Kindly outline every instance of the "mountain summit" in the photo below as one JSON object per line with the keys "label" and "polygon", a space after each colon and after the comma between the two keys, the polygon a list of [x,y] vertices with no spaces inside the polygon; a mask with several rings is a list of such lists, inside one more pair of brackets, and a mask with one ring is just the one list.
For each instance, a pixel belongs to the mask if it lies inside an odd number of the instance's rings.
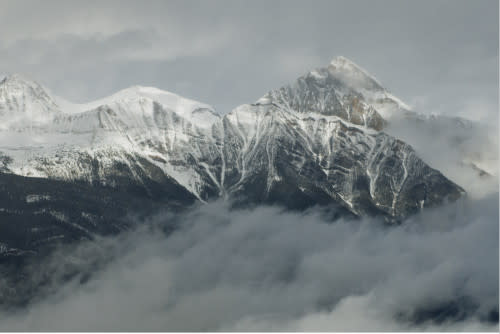
{"label": "mountain summit", "polygon": [[37,83],[17,74],[5,77],[0,83],[0,129],[10,127],[18,123],[21,127],[32,126],[50,119],[53,114],[60,111],[58,106],[55,101],[43,87]]}
{"label": "mountain summit", "polygon": [[330,63],[328,67],[329,72],[334,76],[343,81],[344,83],[352,88],[359,89],[364,89],[370,91],[383,91],[385,90],[380,82],[361,67],[357,65],[352,61],[342,56],[340,56],[333,59]]}

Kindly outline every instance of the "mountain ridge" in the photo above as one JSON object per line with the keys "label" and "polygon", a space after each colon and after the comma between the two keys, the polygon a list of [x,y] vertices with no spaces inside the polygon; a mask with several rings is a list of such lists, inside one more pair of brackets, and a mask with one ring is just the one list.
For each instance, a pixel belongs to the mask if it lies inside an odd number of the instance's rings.
{"label": "mountain ridge", "polygon": [[[293,202],[300,206],[300,202],[329,204],[336,202],[358,216],[370,213],[381,214],[392,219],[400,219],[426,205],[433,205],[433,200],[419,199],[407,209],[397,209],[399,193],[407,191],[407,181],[413,177],[406,169],[417,165],[420,174],[439,179],[448,185],[453,183],[421,161],[410,146],[382,132],[387,122],[378,111],[395,109],[407,112],[406,105],[395,98],[369,73],[344,57],[336,57],[327,67],[314,70],[300,77],[293,83],[271,91],[252,104],[242,105],[221,116],[210,106],[154,87],[132,86],[105,98],[83,104],[75,104],[36,90],[53,108],[45,108],[53,114],[27,126],[21,121],[10,123],[0,131],[0,155],[4,156],[2,170],[18,175],[82,181],[118,187],[124,183],[143,186],[152,180],[160,184],[168,179],[184,188],[202,202],[221,196],[249,197],[258,202]],[[1,81],[0,92],[4,91],[4,109],[14,110],[23,103],[12,103],[5,92],[5,82],[14,81],[19,85],[42,87],[20,76],[15,75]],[[387,185],[380,185],[378,166],[396,160],[395,175],[381,177]],[[464,190],[455,185],[448,189],[457,199]],[[36,98],[16,93],[31,103]],[[303,173],[311,173],[312,180],[303,179]],[[285,177],[296,180],[289,184],[282,183]],[[383,196],[390,196],[392,203],[385,203]],[[378,189],[385,188],[384,195],[376,195]],[[288,200],[278,200],[287,193]],[[435,200],[440,201],[445,194],[440,194]],[[28,89],[20,89],[24,92],[33,92]]]}

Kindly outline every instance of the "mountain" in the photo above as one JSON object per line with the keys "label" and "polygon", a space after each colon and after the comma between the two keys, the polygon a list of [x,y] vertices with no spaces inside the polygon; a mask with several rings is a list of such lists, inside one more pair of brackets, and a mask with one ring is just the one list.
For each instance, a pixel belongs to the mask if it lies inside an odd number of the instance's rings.
{"label": "mountain", "polygon": [[[182,207],[223,197],[236,205],[277,204],[296,210],[318,205],[335,207],[340,216],[379,216],[390,222],[396,222],[427,207],[458,199],[465,191],[422,160],[410,145],[384,132],[394,115],[412,114],[410,108],[384,88],[375,78],[346,58],[338,57],[326,67],[311,71],[290,84],[269,92],[252,104],[241,105],[223,116],[207,105],[156,88],[136,86],[121,91],[109,97],[86,104],[73,104],[52,94],[39,84],[18,75],[8,76],[0,84],[0,186],[11,195],[3,197],[0,208],[4,215],[0,229],[13,232],[11,221],[28,220],[26,231],[36,230],[38,222],[45,216],[47,229],[56,231],[42,236],[47,240],[61,234],[61,222],[79,230],[79,236],[89,238],[109,229],[91,227],[106,224],[121,226],[118,221],[127,215],[127,201]],[[29,249],[37,237],[28,237],[14,247],[4,232],[0,249]],[[116,210],[107,212],[99,201],[101,192],[109,195],[107,205],[116,205]],[[128,210],[149,209],[151,205],[141,205]],[[101,217],[98,225],[93,217]],[[7,213],[18,218],[6,218]]]}
{"label": "mountain", "polygon": [[395,113],[411,113],[409,107],[383,88],[375,78],[346,58],[340,57],[333,60],[327,67],[314,70],[299,78],[293,83],[267,93],[254,104],[240,106],[224,117],[225,129],[232,141],[232,152],[227,152],[226,179],[230,181],[227,188],[233,196],[245,198],[250,197],[254,200],[296,206],[337,203],[356,215],[380,215],[389,220],[400,220],[424,207],[437,205],[445,199],[454,200],[463,194],[463,190],[440,173],[426,165],[409,145],[381,131],[388,125],[379,110],[388,115]]}
{"label": "mountain", "polygon": [[[122,91],[108,98],[84,105],[75,105],[57,98],[50,98],[44,90],[33,91],[29,88],[38,85],[29,81],[22,81],[16,76],[5,79],[0,89],[8,104],[1,118],[16,122],[1,122],[6,125],[0,133],[0,154],[9,158],[9,164],[3,164],[2,169],[18,175],[66,180],[83,180],[93,184],[109,185],[119,188],[141,188],[145,194],[156,197],[155,186],[168,184],[185,189],[201,200],[217,192],[203,165],[190,166],[189,159],[193,156],[201,161],[207,151],[216,150],[216,137],[212,133],[211,124],[220,118],[209,106],[163,91],[148,87],[133,87]],[[36,101],[42,95],[47,106],[43,111],[44,118],[39,118],[36,123],[31,122],[31,114],[15,109],[17,105],[26,105],[22,101]],[[10,91],[14,81],[17,89]]]}

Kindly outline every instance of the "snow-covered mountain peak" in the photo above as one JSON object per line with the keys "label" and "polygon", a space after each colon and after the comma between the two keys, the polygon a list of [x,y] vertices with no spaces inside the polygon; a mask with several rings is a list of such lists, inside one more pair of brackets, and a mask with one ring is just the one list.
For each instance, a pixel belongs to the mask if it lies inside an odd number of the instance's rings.
{"label": "snow-covered mountain peak", "polygon": [[329,72],[334,76],[340,80],[349,87],[357,89],[364,89],[372,91],[383,91],[385,90],[381,83],[372,75],[362,68],[350,60],[342,56],[338,56],[332,60],[328,67]]}
{"label": "snow-covered mountain peak", "polygon": [[337,56],[331,60],[330,65],[338,68],[342,68],[347,70],[351,70],[355,69],[357,70],[367,72],[351,60],[343,56]]}
{"label": "snow-covered mountain peak", "polygon": [[353,92],[357,95],[361,95],[367,103],[373,106],[383,117],[387,119],[402,111],[410,111],[412,108],[394,95],[382,85],[382,83],[366,70],[352,61],[342,56],[333,59],[327,67],[328,75],[332,77],[342,85],[344,90],[346,89],[351,92]]}
{"label": "snow-covered mountain peak", "polygon": [[14,73],[6,76],[0,81],[0,85],[30,85],[28,86],[38,85],[37,83],[29,79],[23,75],[18,73]]}
{"label": "snow-covered mountain peak", "polygon": [[0,83],[0,112],[1,128],[7,128],[15,125],[18,127],[31,127],[35,124],[44,123],[55,114],[60,113],[60,108],[45,88],[36,82],[28,79],[23,76],[18,74],[6,76]]}
{"label": "snow-covered mountain peak", "polygon": [[153,87],[143,86],[136,85],[119,91],[109,96],[88,103],[80,104],[75,104],[58,98],[58,103],[66,113],[74,114],[106,107],[119,110],[127,110],[128,112],[141,111],[145,105],[151,106],[155,104],[160,105],[163,109],[174,113],[199,127],[209,127],[220,118],[220,117],[211,106],[194,100],[189,99],[173,93]]}
{"label": "snow-covered mountain peak", "polygon": [[35,99],[37,98],[50,99],[50,95],[47,89],[35,81],[29,79],[23,75],[19,74],[13,74],[5,77],[0,83],[0,91],[4,96],[9,95],[14,97],[23,96]]}
{"label": "snow-covered mountain peak", "polygon": [[298,78],[295,82],[269,92],[256,101],[254,105],[271,105],[290,112],[309,113],[315,113],[323,115],[335,115],[354,124],[370,127],[380,130],[384,127],[385,122],[395,115],[411,110],[409,106],[389,92],[376,78],[347,58],[340,56],[333,59],[328,66],[315,69]]}
{"label": "snow-covered mountain peak", "polygon": [[214,112],[214,109],[209,105],[193,100],[189,99],[168,91],[162,90],[158,88],[145,86],[132,86],[116,93],[105,99],[93,102],[94,103],[104,102],[108,103],[113,101],[134,99],[139,98],[147,98],[159,103],[168,108],[176,111],[181,114],[187,114],[197,109],[207,109]]}
{"label": "snow-covered mountain peak", "polygon": [[[386,123],[383,118],[372,104],[376,98],[370,88],[374,85],[380,85],[343,56],[335,59],[329,67],[316,69],[298,78],[295,82],[269,92],[257,101],[254,105],[259,106],[267,106],[293,114],[310,115],[334,116],[353,124],[377,130],[382,130]],[[375,90],[384,94],[385,90],[381,86]],[[361,84],[356,83],[355,79],[361,82]]]}

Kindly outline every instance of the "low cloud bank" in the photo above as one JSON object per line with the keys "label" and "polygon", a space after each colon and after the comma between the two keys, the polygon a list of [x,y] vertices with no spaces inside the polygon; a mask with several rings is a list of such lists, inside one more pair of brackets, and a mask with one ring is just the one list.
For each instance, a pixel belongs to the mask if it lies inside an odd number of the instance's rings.
{"label": "low cloud bank", "polygon": [[[422,119],[418,120],[411,117],[401,117],[392,119],[385,131],[411,145],[422,159],[432,167],[437,169],[450,179],[465,189],[470,197],[477,199],[498,192],[498,175],[499,168],[498,159],[499,155],[498,116],[489,122],[470,122],[466,120],[439,116],[433,119]],[[485,171],[486,175],[481,176]]]}
{"label": "low cloud bank", "polygon": [[[498,193],[479,199],[468,199],[417,215],[400,226],[384,226],[382,222],[371,219],[329,222],[324,211],[316,208],[303,213],[290,213],[275,207],[260,207],[249,210],[230,210],[227,204],[221,201],[198,207],[182,215],[159,214],[136,230],[119,236],[86,243],[74,248],[62,249],[45,262],[37,264],[33,270],[32,279],[45,275],[52,279],[47,291],[25,309],[0,313],[0,330],[19,331],[160,331],[277,330],[337,331],[364,330],[451,330],[498,331],[498,323],[487,322],[498,315]],[[76,269],[83,273],[68,281],[61,281],[67,271]],[[173,224],[179,227],[167,235],[165,229]]]}

